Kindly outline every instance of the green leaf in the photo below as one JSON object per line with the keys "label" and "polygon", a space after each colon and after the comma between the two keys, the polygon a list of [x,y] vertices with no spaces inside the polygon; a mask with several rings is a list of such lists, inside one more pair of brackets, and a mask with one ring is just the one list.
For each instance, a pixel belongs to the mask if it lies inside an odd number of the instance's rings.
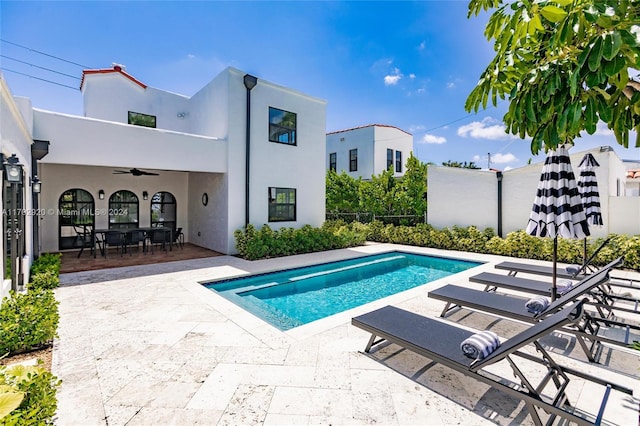
{"label": "green leaf", "polygon": [[590,135],[594,134],[596,130],[598,118],[597,119],[595,102],[593,97],[589,97],[585,109],[585,127],[587,131]]}
{"label": "green leaf", "polygon": [[622,39],[620,33],[616,32],[611,33],[613,34],[608,34],[605,38],[603,44],[603,48],[602,55],[605,60],[610,61],[617,55],[620,50],[622,43]]}
{"label": "green leaf", "polygon": [[550,21],[556,23],[561,21],[567,14],[567,12],[555,6],[547,5],[541,9],[541,13],[543,17]]}
{"label": "green leaf", "polygon": [[561,6],[566,6],[572,3],[572,0],[552,0],[552,2],[557,4]]}
{"label": "green leaf", "polygon": [[532,18],[531,19],[530,25],[536,30],[541,32],[545,30],[541,22],[540,18],[538,14],[534,14]]}
{"label": "green leaf", "polygon": [[0,394],[0,420],[4,417],[20,406],[21,403],[24,398],[24,392],[14,392],[2,391]]}
{"label": "green leaf", "polygon": [[588,61],[588,66],[590,71],[595,72],[598,68],[600,64],[602,58],[603,42],[602,37],[598,36],[589,54]]}
{"label": "green leaf", "polygon": [[533,97],[531,93],[528,93],[525,99],[526,104],[526,114],[527,118],[531,121],[534,122],[536,121],[536,117],[534,108],[533,103]]}

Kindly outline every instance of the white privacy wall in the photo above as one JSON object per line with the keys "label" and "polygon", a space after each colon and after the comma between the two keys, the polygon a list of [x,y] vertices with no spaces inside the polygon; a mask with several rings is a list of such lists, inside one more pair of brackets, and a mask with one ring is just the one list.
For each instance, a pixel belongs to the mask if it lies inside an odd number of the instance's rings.
{"label": "white privacy wall", "polygon": [[[457,226],[475,226],[481,229],[490,227],[497,231],[497,185],[496,172],[483,170],[473,170],[430,165],[428,169],[428,223],[437,228]],[[588,151],[594,156],[600,165],[596,170],[604,227],[590,227],[591,237],[603,237],[610,233],[618,233],[632,235],[640,235],[640,197],[624,197],[625,169],[624,164],[611,149],[593,149],[569,154],[576,179],[579,179],[580,170],[578,165]],[[543,162],[503,172],[502,189],[502,222],[503,238],[510,232],[526,228],[535,197],[543,166]]]}

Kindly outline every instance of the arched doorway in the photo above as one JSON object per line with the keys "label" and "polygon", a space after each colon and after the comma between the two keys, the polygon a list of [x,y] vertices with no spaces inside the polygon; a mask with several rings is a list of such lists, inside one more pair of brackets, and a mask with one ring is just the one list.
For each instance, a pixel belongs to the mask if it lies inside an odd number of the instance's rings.
{"label": "arched doorway", "polygon": [[139,228],[139,202],[138,198],[133,192],[126,190],[119,190],[111,195],[109,199],[109,207],[108,211],[109,219],[109,229],[120,229]]}
{"label": "arched doorway", "polygon": [[77,188],[67,190],[60,196],[58,205],[59,211],[59,250],[76,248],[77,234],[76,227],[90,226],[95,227],[95,205],[93,196],[88,191]]}
{"label": "arched doorway", "polygon": [[175,230],[177,223],[177,206],[175,197],[171,193],[162,191],[154,194],[151,200],[150,210],[151,220],[151,227],[166,227]]}

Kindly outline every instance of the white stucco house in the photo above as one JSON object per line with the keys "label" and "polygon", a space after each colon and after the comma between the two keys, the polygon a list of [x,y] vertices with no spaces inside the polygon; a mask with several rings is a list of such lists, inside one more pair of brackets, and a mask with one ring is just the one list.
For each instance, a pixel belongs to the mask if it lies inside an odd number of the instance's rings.
{"label": "white stucco house", "polygon": [[356,178],[370,179],[373,175],[379,175],[393,165],[394,177],[400,177],[404,175],[406,168],[406,162],[413,150],[413,136],[409,133],[394,126],[378,124],[373,124],[327,133],[326,138],[326,169],[340,173],[344,171],[350,176]]}
{"label": "white stucco house", "polygon": [[[116,65],[109,69],[84,70],[80,87],[84,105],[84,117],[33,108],[28,99],[12,97],[3,79],[2,143],[1,152],[6,158],[15,153],[25,165],[25,176],[37,174],[43,186],[39,199],[39,234],[34,251],[54,252],[73,248],[74,225],[88,223],[96,228],[148,227],[160,223],[173,228],[181,227],[187,242],[227,254],[236,253],[234,231],[250,224],[260,227],[265,223],[276,229],[281,227],[320,226],[324,220],[326,101],[255,77],[233,68],[227,68],[194,95],[189,97],[150,87],[126,72],[124,66]],[[49,149],[32,167],[29,148],[34,142]],[[30,197],[24,197],[25,205],[30,207]]]}

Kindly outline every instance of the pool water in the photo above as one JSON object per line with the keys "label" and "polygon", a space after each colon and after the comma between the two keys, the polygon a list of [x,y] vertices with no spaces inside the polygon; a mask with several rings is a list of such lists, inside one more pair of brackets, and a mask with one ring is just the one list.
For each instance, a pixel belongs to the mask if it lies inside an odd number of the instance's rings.
{"label": "pool water", "polygon": [[439,279],[468,269],[481,264],[476,262],[399,252],[381,254],[264,274],[208,283],[204,285],[281,330],[287,330]]}

